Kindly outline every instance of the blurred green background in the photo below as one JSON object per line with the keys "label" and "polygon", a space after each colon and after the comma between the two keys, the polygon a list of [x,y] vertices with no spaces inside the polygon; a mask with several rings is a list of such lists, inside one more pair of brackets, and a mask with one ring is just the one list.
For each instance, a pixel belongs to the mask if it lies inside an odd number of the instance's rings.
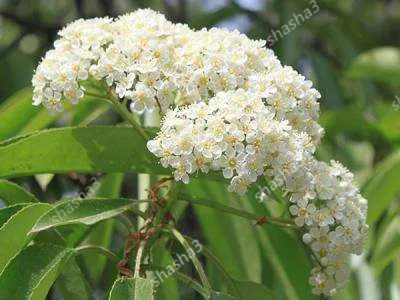
{"label": "blurred green background", "polygon": [[[238,30],[255,39],[265,39],[283,63],[292,66],[313,82],[321,93],[321,123],[327,131],[317,154],[321,160],[338,159],[355,173],[364,195],[369,201],[369,237],[363,255],[352,259],[353,274],[351,282],[335,299],[400,299],[400,73],[400,1],[396,0],[319,0],[311,1],[289,0],[244,0],[240,1],[206,0],[147,1],[117,0],[0,0],[0,104],[17,92],[29,102],[30,91],[30,81],[34,70],[44,53],[51,47],[59,29],[74,19],[108,15],[115,16],[147,7],[163,12],[170,21],[187,23],[193,28],[225,27]],[[217,216],[213,211],[181,206],[180,211],[186,210],[185,217],[179,220],[180,227],[209,246],[225,264],[231,275],[238,279],[262,282],[273,290],[276,299],[285,299],[285,284],[281,283],[273,261],[279,255],[284,254],[283,261],[290,260],[291,252],[275,233],[271,230],[267,239],[255,244],[250,241],[253,233],[247,223]],[[43,199],[52,201],[85,188],[93,175],[70,174],[66,176],[41,176],[15,180]],[[92,104],[80,107],[79,113],[44,121],[46,126],[61,126],[72,124],[114,123],[117,117],[111,112]],[[100,299],[113,274],[112,267],[105,264],[99,274],[89,266],[98,263],[87,258],[85,272]],[[111,248],[121,244],[121,240],[111,239],[112,230],[104,223],[100,236],[93,235],[92,239]],[[135,174],[112,179],[122,182],[122,195],[135,195],[137,187]],[[222,291],[226,283],[216,276],[214,266],[207,266],[210,276]],[[181,288],[181,299],[194,299],[195,295]],[[301,262],[292,261],[294,278],[302,267]],[[215,197],[223,197],[218,187],[207,187]],[[49,297],[55,299],[61,296],[54,288]],[[0,119],[0,129],[7,127],[7,121]],[[224,241],[229,236],[234,242]],[[312,296],[302,296],[305,300]]]}

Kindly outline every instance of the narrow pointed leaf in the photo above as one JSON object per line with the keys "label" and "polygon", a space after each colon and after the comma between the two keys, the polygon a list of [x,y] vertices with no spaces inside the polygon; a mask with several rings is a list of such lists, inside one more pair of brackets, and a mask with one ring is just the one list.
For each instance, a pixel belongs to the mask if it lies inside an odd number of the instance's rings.
{"label": "narrow pointed leaf", "polygon": [[29,205],[23,208],[10,217],[6,223],[4,223],[0,229],[0,240],[2,244],[0,248],[0,272],[4,269],[8,262],[32,239],[34,235],[30,233],[31,230],[39,218],[45,213],[50,210],[51,206],[52,205],[41,203]]}
{"label": "narrow pointed leaf", "polygon": [[0,199],[2,199],[7,205],[11,205],[20,203],[39,202],[35,196],[30,193],[20,186],[12,182],[5,180],[0,180]]}
{"label": "narrow pointed leaf", "polygon": [[[113,236],[114,226],[114,220],[104,220],[93,227],[83,243],[100,246],[109,249],[111,245],[111,241]],[[101,178],[99,187],[95,196],[100,197],[115,198],[119,197],[124,176],[120,172],[115,174],[108,174]],[[92,282],[97,283],[99,282],[107,261],[107,257],[101,256],[85,255],[83,258],[84,265],[89,277]]]}
{"label": "narrow pointed leaf", "polygon": [[18,256],[13,259],[0,276],[0,290],[2,299],[20,299],[41,300],[45,299],[48,292],[54,282],[57,278],[62,268],[68,260],[74,253],[74,249],[65,248],[53,245],[44,245],[32,245],[23,250]]}
{"label": "narrow pointed leaf", "polygon": [[0,127],[0,141],[20,134],[24,134],[28,132],[43,128],[49,124],[55,119],[50,115],[44,107],[34,107],[32,104],[32,87],[27,87],[14,94],[0,106],[0,118],[1,122]]}
{"label": "narrow pointed leaf", "polygon": [[[251,221],[246,220],[239,217],[226,214],[208,207],[202,207],[196,204],[193,208],[198,219],[208,245],[210,249],[226,268],[230,275],[237,279],[244,280],[257,281],[261,280],[261,264],[259,247],[256,240],[252,234]],[[216,205],[221,204],[232,206],[238,203],[235,199],[227,197],[226,190],[223,185],[215,182],[197,181],[193,180],[189,185],[185,186],[185,190],[190,195],[194,197],[198,197],[212,201],[215,201]],[[215,270],[209,264],[207,265],[211,280],[217,280],[218,276],[214,279],[213,275]],[[221,281],[219,285],[226,285],[227,281]],[[222,286],[217,286],[217,290],[222,290]],[[248,261],[248,257],[253,258]]]}
{"label": "narrow pointed leaf", "polygon": [[120,214],[129,209],[133,209],[134,201],[127,199],[113,199],[93,198],[91,199],[77,199],[64,201],[58,204],[39,219],[32,230],[34,232],[38,232],[50,228],[62,225],[78,223],[89,225],[96,223],[102,220],[108,219]]}
{"label": "narrow pointed leaf", "polygon": [[18,204],[16,205],[4,208],[0,210],[0,228],[5,223],[15,214],[22,209],[25,205],[23,204]]}
{"label": "narrow pointed leaf", "polygon": [[[156,289],[155,299],[160,300],[179,300],[179,295],[178,284],[177,279],[172,276],[168,276],[170,277],[165,278],[161,283],[157,276],[155,277],[159,285],[157,286],[155,283],[155,291]],[[165,247],[165,242],[161,240],[158,240],[151,250],[152,258],[153,263],[158,266],[165,268],[169,266],[173,266],[174,261],[171,255]]]}
{"label": "narrow pointed leaf", "polygon": [[400,257],[400,216],[398,216],[393,219],[380,237],[377,243],[371,262],[372,266],[378,274],[393,260]]}
{"label": "narrow pointed leaf", "polygon": [[83,273],[76,262],[75,258],[69,258],[71,259],[67,262],[62,270],[58,279],[58,285],[64,300],[77,300],[75,299],[84,300],[88,300],[93,299],[92,294],[91,288],[85,277]]}
{"label": "narrow pointed leaf", "polygon": [[371,179],[363,189],[363,194],[368,200],[369,209],[368,210],[368,223],[373,224],[385,210],[391,202],[400,191],[399,179],[400,177],[400,149],[389,156],[379,164],[377,166]]}

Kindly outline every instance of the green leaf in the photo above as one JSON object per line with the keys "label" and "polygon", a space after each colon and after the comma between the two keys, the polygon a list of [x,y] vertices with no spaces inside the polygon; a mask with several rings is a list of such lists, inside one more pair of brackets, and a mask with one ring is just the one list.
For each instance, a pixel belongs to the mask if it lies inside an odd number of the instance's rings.
{"label": "green leaf", "polygon": [[310,264],[301,246],[301,241],[295,238],[283,229],[265,225],[258,235],[263,250],[276,273],[280,281],[283,286],[286,299],[313,299],[311,292],[311,288],[308,282],[308,278],[311,270]]}
{"label": "green leaf", "polygon": [[4,269],[8,262],[34,237],[30,232],[32,228],[39,218],[41,216],[45,213],[50,210],[51,206],[52,205],[41,203],[29,205],[23,208],[13,215],[0,229],[0,241],[3,241],[0,250],[0,272]]}
{"label": "green leaf", "polygon": [[[94,230],[89,225],[79,224],[71,224],[69,225],[62,226],[57,229],[59,230],[66,241],[68,247],[75,247],[84,241],[84,239]],[[85,189],[86,194],[90,197],[95,197],[104,198],[108,195],[114,195],[116,188],[112,183],[112,178],[117,174],[108,174],[110,175],[105,175],[99,179],[91,178],[91,185]],[[111,286],[115,279],[110,283],[110,287]],[[117,197],[111,197],[114,198],[119,198]]]}
{"label": "green leaf", "polygon": [[[172,276],[170,276],[161,282],[157,282],[159,286],[155,285],[156,294],[155,295],[155,299],[164,300],[179,300],[179,295],[178,284],[177,279]],[[165,268],[169,266],[173,266],[174,262],[172,257],[165,247],[165,242],[159,239],[151,249],[152,258],[152,262],[156,265]]]}
{"label": "green leaf", "polygon": [[321,55],[317,52],[312,52],[310,59],[311,58],[316,75],[316,88],[319,90],[324,92],[325,105],[329,107],[336,107],[342,103],[343,103],[343,98],[340,92],[339,82],[340,78],[332,64],[325,56]]}
{"label": "green leaf", "polygon": [[[377,125],[377,127],[384,136],[391,142],[395,142],[400,140],[400,111],[398,108],[397,111],[394,107],[390,106],[389,108],[386,108],[386,113],[379,121]],[[400,106],[400,97],[398,100],[396,97],[396,100],[393,100],[392,105],[395,106],[396,104]]]}
{"label": "green leaf", "polygon": [[373,224],[385,210],[400,190],[399,180],[400,176],[400,150],[397,150],[386,158],[376,166],[374,173],[369,181],[363,189],[363,194],[368,201],[369,208],[368,211],[368,224]]}
{"label": "green leaf", "polygon": [[400,49],[393,47],[382,47],[373,49],[358,56],[351,65],[348,74],[350,77],[358,79],[370,79],[379,81],[383,81],[389,83],[398,84],[400,81]]}
{"label": "green leaf", "polygon": [[195,268],[207,295],[210,295],[212,290],[207,276],[205,272],[201,263],[196,255],[197,252],[194,251],[189,243],[185,238],[176,228],[172,227],[169,230],[175,238],[182,246],[185,250],[192,262]]}
{"label": "green leaf", "polygon": [[379,132],[374,125],[368,120],[367,116],[367,112],[362,108],[358,106],[353,105],[345,107],[339,109],[331,110],[325,112],[321,115],[320,122],[321,126],[325,129],[326,135],[327,137],[331,137],[339,133],[344,133],[352,135],[357,135],[365,137],[371,138],[371,135],[378,135],[379,137]]}
{"label": "green leaf", "polygon": [[13,177],[43,173],[91,172],[128,172],[162,174],[168,174],[169,170],[161,167],[154,156],[148,151],[140,136],[130,127],[95,126],[86,128],[66,128],[46,130],[11,142],[0,147],[0,177]]}
{"label": "green leaf", "polygon": [[88,97],[84,97],[87,98],[80,101],[78,108],[80,109],[75,110],[75,113],[70,125],[74,126],[88,124],[94,120],[100,115],[104,112],[110,109],[111,109],[111,107],[98,100],[94,99],[89,100]]}
{"label": "green leaf", "polygon": [[[208,207],[203,207],[196,205],[193,208],[200,223],[201,228],[210,249],[221,262],[232,277],[242,280],[261,281],[261,272],[262,266],[260,256],[260,250],[251,227],[252,222],[236,216],[233,216],[216,211]],[[233,198],[233,194],[227,194],[226,188],[220,183],[206,181],[192,180],[189,185],[184,187],[188,194],[192,196],[214,201],[218,204],[223,204],[235,207],[240,204],[237,199]],[[218,277],[214,278],[216,271],[212,266],[208,264],[208,272],[213,282],[216,281],[222,286],[217,286],[218,290],[222,290],[222,287],[226,285],[227,281],[222,281],[218,282]]]}
{"label": "green leaf", "polygon": [[31,203],[39,202],[37,198],[33,195],[18,185],[9,181],[4,180],[0,180],[0,199],[2,199],[7,205],[11,205],[21,203],[26,203],[33,202]]}
{"label": "green leaf", "polygon": [[[279,227],[266,224],[257,230],[253,231],[253,236],[255,236],[259,242],[265,259],[269,262],[274,272],[273,274],[267,274],[265,278],[272,278],[276,276],[282,286],[285,299],[293,300],[308,299],[314,299],[309,282],[309,277],[311,270],[311,264],[305,250],[305,246],[295,232]],[[266,207],[265,203],[257,203],[255,195],[257,188],[253,188],[248,194],[247,199],[242,199],[242,202],[250,204],[253,208],[254,213],[269,216],[270,212]]]}
{"label": "green leaf", "polygon": [[263,285],[258,283],[241,281],[236,281],[236,284],[238,288],[240,295],[240,299],[243,300],[257,300],[264,299],[262,300],[274,299],[272,293],[267,287]]}
{"label": "green leaf", "polygon": [[4,208],[0,210],[0,228],[5,223],[16,213],[22,209],[25,205],[26,204],[18,204],[8,207]]}
{"label": "green leaf", "polygon": [[211,298],[209,299],[214,300],[231,300],[238,299],[228,294],[214,291],[211,294]]}
{"label": "green leaf", "polygon": [[32,230],[32,232],[38,232],[50,228],[62,225],[78,223],[89,225],[96,223],[102,220],[108,219],[120,214],[129,209],[133,209],[134,201],[127,199],[115,199],[93,198],[91,199],[76,199],[63,201],[57,205],[40,218]]}
{"label": "green leaf", "polygon": [[62,269],[58,279],[58,284],[59,288],[64,300],[75,300],[77,299],[82,300],[86,300],[93,299],[92,294],[91,288],[84,275],[76,262],[75,258],[71,258],[65,265]]}
{"label": "green leaf", "polygon": [[111,290],[109,300],[126,300],[128,299],[133,300],[153,300],[153,293],[152,284],[151,280],[142,278],[121,278],[116,280]]}
{"label": "green leaf", "polygon": [[32,87],[27,87],[11,96],[5,103],[0,106],[0,119],[2,124],[0,127],[0,140],[4,140],[11,137],[33,131],[39,129],[41,129],[51,123],[54,119],[54,117],[50,116],[47,110],[43,107],[34,107],[32,104]]}
{"label": "green leaf", "polygon": [[66,248],[53,245],[33,245],[26,248],[17,256],[13,259],[0,276],[0,289],[2,299],[19,299],[44,300],[53,283],[57,278],[62,268],[68,260],[74,253],[73,249]]}
{"label": "green leaf", "polygon": [[235,300],[233,299],[242,300],[257,300],[264,299],[262,300],[274,299],[271,291],[265,286],[261,284],[253,282],[240,281],[236,281],[235,283],[238,289],[239,293],[238,297],[234,297],[231,295],[224,293],[216,292],[214,291],[211,295],[211,300]]}
{"label": "green leaf", "polygon": [[400,257],[400,216],[398,216],[393,219],[380,237],[375,248],[371,262],[372,266],[378,274],[394,259]]}
{"label": "green leaf", "polygon": [[[105,220],[95,225],[90,231],[90,233],[85,240],[83,244],[90,244],[100,246],[108,249],[110,247],[114,229],[114,220]],[[98,197],[102,197],[115,198],[119,197],[122,184],[124,178],[123,174],[118,173],[116,174],[109,174],[102,177],[97,192],[94,194]],[[83,263],[87,272],[88,276],[94,284],[99,282],[107,261],[107,257],[101,256],[85,255],[83,258]]]}

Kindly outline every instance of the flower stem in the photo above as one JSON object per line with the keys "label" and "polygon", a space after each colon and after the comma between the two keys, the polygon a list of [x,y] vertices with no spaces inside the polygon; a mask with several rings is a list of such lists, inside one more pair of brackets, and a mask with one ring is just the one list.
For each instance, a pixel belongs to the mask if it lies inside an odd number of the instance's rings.
{"label": "flower stem", "polygon": [[115,109],[126,121],[130,123],[146,142],[150,139],[148,135],[144,130],[142,126],[136,121],[133,114],[127,110],[125,104],[125,100],[122,104],[116,97],[109,97],[112,99],[110,99]]}
{"label": "flower stem", "polygon": [[246,219],[251,220],[257,221],[257,224],[261,225],[265,223],[271,224],[291,229],[299,229],[295,224],[288,220],[284,220],[276,218],[271,217],[261,216],[248,212],[244,211],[213,201],[205,199],[194,198],[184,194],[180,194],[179,201],[186,201],[193,204],[206,206],[220,211],[226,213],[238,216]]}

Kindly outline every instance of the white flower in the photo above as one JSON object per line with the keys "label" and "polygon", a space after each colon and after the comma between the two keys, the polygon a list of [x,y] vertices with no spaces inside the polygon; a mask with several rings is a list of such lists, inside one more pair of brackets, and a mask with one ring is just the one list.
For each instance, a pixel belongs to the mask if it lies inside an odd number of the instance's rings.
{"label": "white flower", "polygon": [[126,95],[127,98],[132,100],[132,101],[130,105],[130,109],[134,112],[138,112],[136,113],[142,114],[145,110],[152,111],[154,107],[154,92],[150,88],[145,85],[141,83],[139,83],[135,86],[135,90],[131,92]]}
{"label": "white flower", "polygon": [[313,204],[306,204],[301,202],[297,205],[293,205],[289,207],[289,210],[292,215],[297,216],[294,220],[296,225],[300,227],[304,225],[305,224],[309,225],[309,226],[313,224],[313,214],[315,213],[316,209],[315,205]]}

